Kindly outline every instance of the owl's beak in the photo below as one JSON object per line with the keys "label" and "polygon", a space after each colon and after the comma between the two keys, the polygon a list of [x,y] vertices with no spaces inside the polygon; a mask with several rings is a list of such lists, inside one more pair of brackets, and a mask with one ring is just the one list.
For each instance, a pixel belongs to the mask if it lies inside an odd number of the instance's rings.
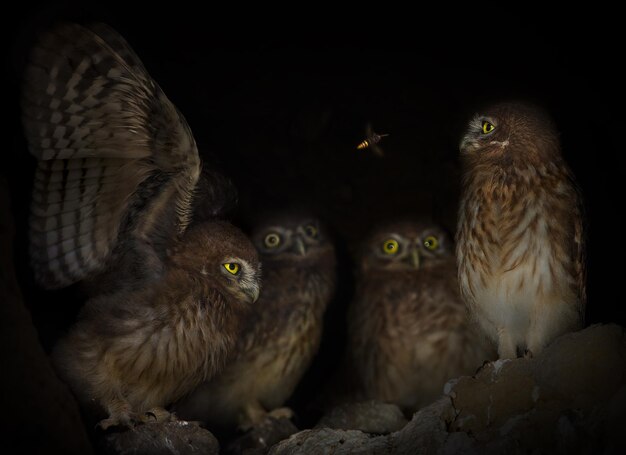
{"label": "owl's beak", "polygon": [[246,295],[250,298],[251,302],[251,304],[253,304],[258,300],[260,293],[260,289],[257,285],[246,290],[245,291]]}
{"label": "owl's beak", "polygon": [[411,252],[410,258],[410,262],[412,266],[416,269],[419,269],[420,263],[419,253],[417,249],[413,249]]}
{"label": "owl's beak", "polygon": [[306,246],[303,240],[299,235],[295,239],[295,244],[294,249],[298,254],[302,256],[306,255]]}
{"label": "owl's beak", "polygon": [[257,301],[261,292],[261,287],[257,284],[256,283],[251,285],[245,286],[242,290],[243,292],[247,298],[247,302],[251,305]]}
{"label": "owl's beak", "polygon": [[476,148],[477,144],[474,138],[473,138],[468,135],[465,135],[459,145],[459,149],[461,153],[468,153],[472,151]]}

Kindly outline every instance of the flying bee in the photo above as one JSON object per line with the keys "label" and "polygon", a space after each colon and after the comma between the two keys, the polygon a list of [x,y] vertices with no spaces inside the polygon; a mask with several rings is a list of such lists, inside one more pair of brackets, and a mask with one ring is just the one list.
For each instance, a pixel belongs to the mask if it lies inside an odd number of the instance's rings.
{"label": "flying bee", "polygon": [[367,148],[371,148],[374,153],[379,156],[383,158],[384,153],[381,147],[377,145],[383,137],[389,136],[389,134],[378,134],[374,132],[369,122],[366,127],[366,139],[359,143],[356,150],[362,150]]}

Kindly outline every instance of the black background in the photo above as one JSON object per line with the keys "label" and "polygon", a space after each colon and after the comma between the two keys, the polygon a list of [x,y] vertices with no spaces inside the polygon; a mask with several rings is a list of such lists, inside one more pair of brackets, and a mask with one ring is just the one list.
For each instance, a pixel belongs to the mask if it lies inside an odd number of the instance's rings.
{"label": "black background", "polygon": [[[505,13],[484,4],[452,17],[452,11],[397,10],[354,11],[341,16],[331,7],[299,5],[299,9],[279,9],[258,13],[241,4],[226,13],[207,3],[206,11],[180,3],[137,5],[126,2],[60,2],[45,4],[20,4],[16,13],[4,15],[9,47],[4,55],[8,80],[5,110],[13,143],[4,153],[2,172],[8,176],[19,231],[15,247],[18,270],[46,350],[76,309],[54,301],[57,295],[34,292],[27,264],[25,231],[34,161],[28,154],[19,121],[19,78],[29,45],[38,31],[56,20],[103,21],[120,31],[141,58],[149,72],[185,116],[207,161],[216,161],[238,186],[241,204],[234,218],[243,225],[267,209],[302,204],[318,212],[335,232],[340,258],[340,292],[330,311],[323,353],[340,351],[343,310],[351,292],[351,252],[354,244],[373,224],[403,215],[431,216],[454,233],[460,174],[457,146],[466,121],[480,106],[504,99],[524,99],[543,105],[552,115],[560,131],[564,155],[574,171],[584,195],[588,219],[588,323],[614,322],[626,325],[622,282],[626,279],[623,217],[625,165],[622,122],[624,37],[613,21],[612,11],[557,11],[550,15],[532,6]],[[381,143],[386,155],[382,159],[367,151],[355,151],[369,121],[376,131],[391,133]]]}

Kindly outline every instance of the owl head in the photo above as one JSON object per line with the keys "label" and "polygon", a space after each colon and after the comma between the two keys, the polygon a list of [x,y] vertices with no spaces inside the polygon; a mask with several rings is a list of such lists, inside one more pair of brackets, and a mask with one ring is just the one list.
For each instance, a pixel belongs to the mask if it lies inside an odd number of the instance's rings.
{"label": "owl head", "polygon": [[170,256],[171,263],[196,281],[206,283],[212,288],[227,296],[231,297],[238,301],[253,303],[259,298],[261,278],[261,269],[258,253],[249,239],[242,231],[227,222],[219,221],[201,223],[191,227],[187,230],[182,240]]}
{"label": "owl head", "polygon": [[328,233],[317,218],[308,214],[286,213],[280,213],[272,216],[257,224],[253,231],[252,238],[254,244],[258,250],[264,263],[291,261],[301,264],[308,261],[315,261],[332,250],[332,246]]}
{"label": "owl head", "polygon": [[433,267],[444,261],[448,261],[453,258],[454,250],[453,242],[447,232],[442,228],[434,224],[416,221],[401,221],[381,226],[374,230],[361,247],[360,256],[361,271],[377,270],[396,271],[417,271]]}
{"label": "owl head", "polygon": [[540,108],[529,104],[517,102],[508,102],[494,105],[475,115],[469,122],[460,144],[461,155],[466,158],[479,161],[500,160],[523,160],[549,158],[559,153],[558,136],[553,123],[549,116]]}

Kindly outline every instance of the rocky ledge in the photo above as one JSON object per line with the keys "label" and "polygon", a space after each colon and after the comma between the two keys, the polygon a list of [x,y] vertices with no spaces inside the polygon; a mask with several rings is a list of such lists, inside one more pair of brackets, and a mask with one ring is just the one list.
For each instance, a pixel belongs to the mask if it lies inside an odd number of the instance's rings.
{"label": "rocky ledge", "polygon": [[421,410],[400,430],[384,436],[351,429],[319,428],[302,431],[275,445],[269,453],[276,455],[331,453],[336,454],[461,454],[589,453],[626,454],[626,443],[622,435],[626,427],[626,336],[623,327],[612,325],[593,325],[584,330],[562,336],[535,358],[498,361],[484,365],[474,376],[455,379],[446,384],[443,397]]}

